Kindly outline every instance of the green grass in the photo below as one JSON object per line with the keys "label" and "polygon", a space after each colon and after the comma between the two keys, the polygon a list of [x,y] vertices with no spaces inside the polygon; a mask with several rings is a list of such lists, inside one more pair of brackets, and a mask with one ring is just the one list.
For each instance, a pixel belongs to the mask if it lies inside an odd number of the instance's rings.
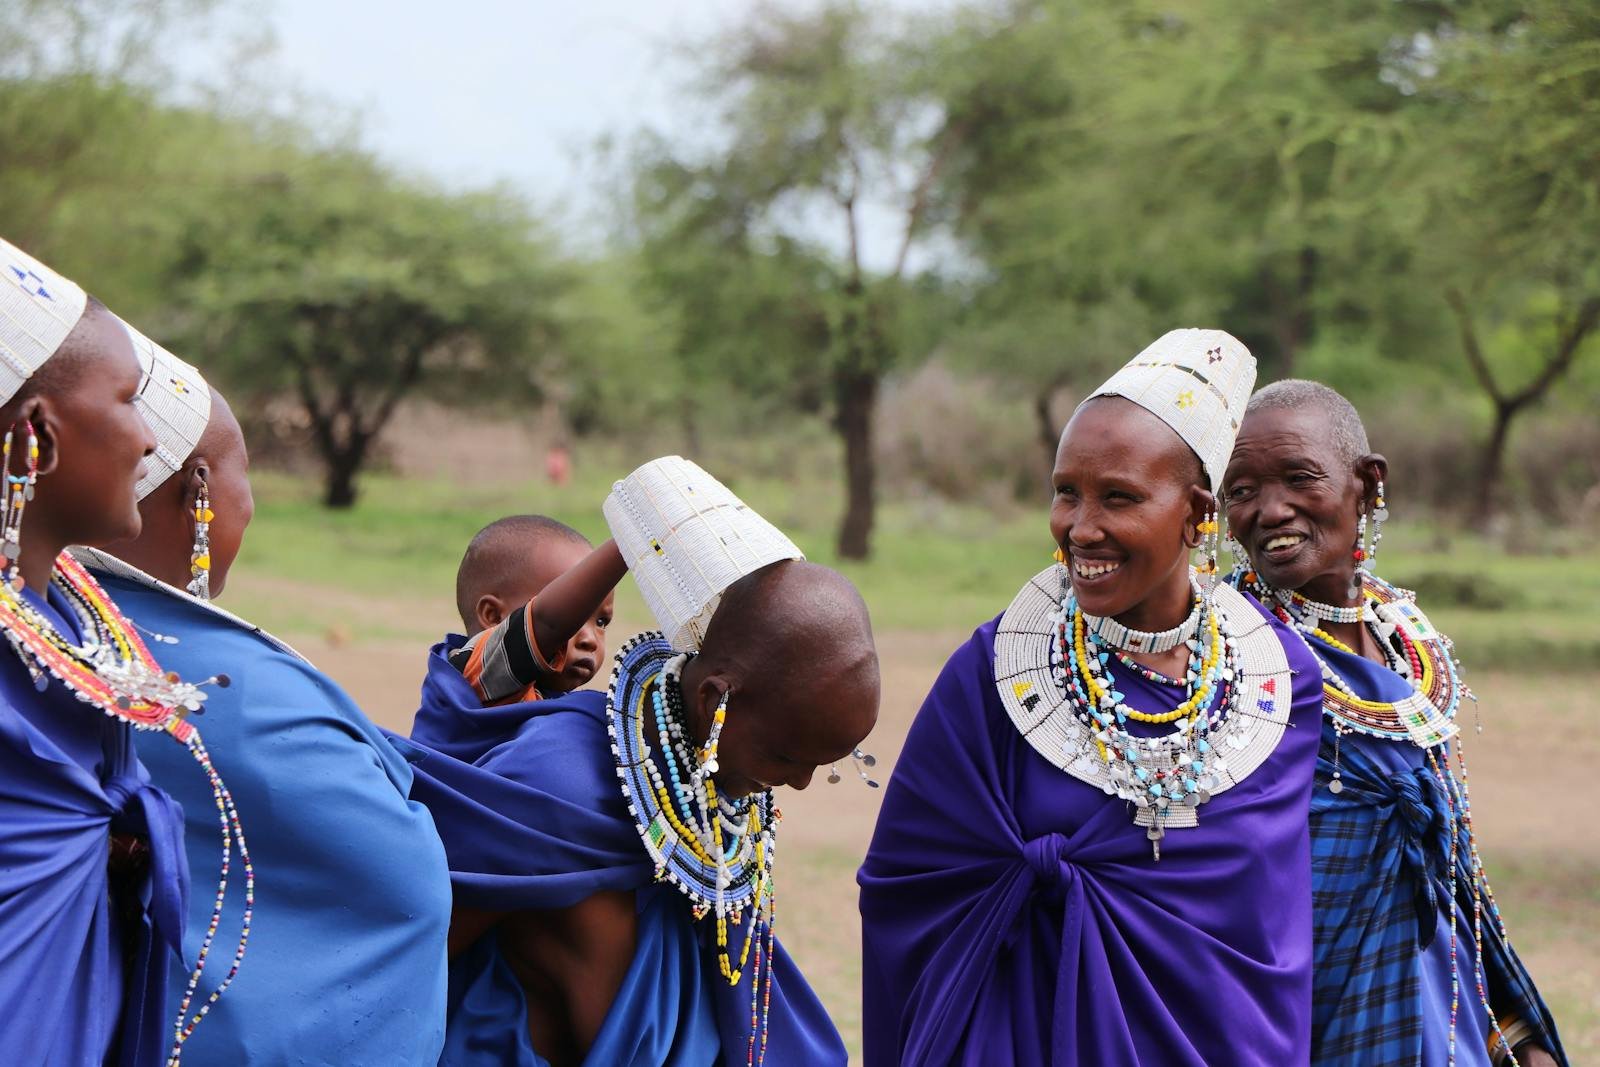
{"label": "green grass", "polygon": [[[321,632],[336,624],[358,639],[416,636],[450,613],[456,564],[469,537],[485,523],[515,511],[539,511],[566,521],[596,539],[606,536],[599,506],[613,479],[628,471],[620,462],[611,470],[591,466],[586,477],[560,489],[532,480],[492,484],[405,480],[380,474],[367,477],[359,506],[343,513],[324,510],[308,482],[265,471],[254,478],[258,509],[236,572],[246,577],[230,600],[238,610],[287,633]],[[1023,580],[1047,564],[1051,548],[1042,508],[1012,507],[1001,512],[929,499],[887,501],[880,510],[872,561],[839,564],[831,546],[839,495],[827,478],[806,475],[729,478],[739,495],[791,534],[813,560],[840,566],[861,588],[879,628],[952,632],[972,627],[1002,610]],[[1420,586],[1424,605],[1439,626],[1452,635],[1469,667],[1600,669],[1600,550],[1511,555],[1478,538],[1394,525],[1384,542],[1379,571],[1402,585]],[[376,617],[357,606],[307,605],[284,593],[283,582],[394,600],[410,609]],[[624,623],[648,624],[636,592],[625,582],[617,608]]]}

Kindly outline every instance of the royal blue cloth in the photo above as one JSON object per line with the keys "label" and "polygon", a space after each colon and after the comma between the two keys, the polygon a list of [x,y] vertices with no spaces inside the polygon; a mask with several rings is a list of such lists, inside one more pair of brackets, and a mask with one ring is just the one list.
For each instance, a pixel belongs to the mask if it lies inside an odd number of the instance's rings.
{"label": "royal blue cloth", "polygon": [[474,762],[496,746],[511,739],[528,719],[537,713],[542,701],[519,701],[485,708],[474,696],[470,702],[462,699],[463,676],[448,661],[448,656],[466,645],[467,637],[457,634],[449,634],[430,650],[427,674],[423,683],[420,703],[410,734],[411,739],[467,763]]}
{"label": "royal blue cloth", "polygon": [[[1341,793],[1330,792],[1337,743],[1331,724],[1324,725],[1311,808],[1314,939],[1313,1063],[1320,1067],[1431,1067],[1448,1061],[1452,971],[1459,982],[1455,1062],[1462,1067],[1487,1067],[1488,1019],[1477,990],[1469,836],[1463,823],[1456,830],[1456,895],[1451,897],[1450,784],[1440,781],[1425,752],[1414,745],[1351,734],[1337,740]],[[1515,1013],[1533,1025],[1541,1043],[1565,1064],[1555,1025],[1524,968],[1486,911],[1482,919],[1485,976],[1492,1006],[1503,1019]],[[1318,642],[1317,650],[1362,699],[1392,703],[1411,694],[1411,684],[1382,665]],[[1448,755],[1441,748],[1434,759],[1442,771]],[[1456,933],[1452,960],[1451,921]]]}
{"label": "royal blue cloth", "polygon": [[[1306,818],[1320,719],[1320,680],[1316,664],[1300,639],[1274,623],[1293,672],[1290,722],[1273,753],[1242,782],[1202,806],[1198,826],[1168,831],[1157,862],[1129,804],[1072,777],[1048,762],[1020,735],[1001,703],[994,679],[995,620],[984,625],[949,660],[918,714],[888,785],[872,844],[859,876],[863,924],[865,1060],[868,1067],[960,1064],[972,1067],[1137,1067],[1291,1067],[1309,1058],[1311,979],[1310,877]],[[1117,685],[1137,707],[1173,706],[1183,698],[1177,689],[1156,686],[1113,665]]]}
{"label": "royal blue cloth", "polygon": [[[418,722],[428,740],[392,738],[414,766],[416,795],[431,807],[446,846],[457,905],[501,912],[569,907],[604,889],[636,892],[640,929],[634,959],[586,1062],[597,1067],[649,1067],[744,1063],[749,1046],[753,966],[736,987],[719,976],[710,922],[695,923],[687,899],[654,881],[654,868],[630,816],[612,760],[603,693],[580,691],[522,706],[528,713],[510,739],[485,751],[471,764],[446,753],[445,748],[464,753],[482,742],[477,698],[467,683],[445,660],[439,646],[431,657]],[[452,1013],[443,1064],[452,1067],[534,1067],[542,1062],[527,1044],[524,995],[487,936],[452,962]],[[775,954],[766,1063],[778,1067],[845,1064],[847,1056],[833,1023],[780,943]],[[730,926],[730,940],[742,945],[743,929]],[[440,724],[465,724],[460,736]]]}
{"label": "royal blue cloth", "polygon": [[[58,680],[39,692],[23,664],[8,648],[0,657],[0,1005],[0,1048],[5,1064],[56,1067],[114,1064],[123,1067],[155,1067],[163,1062],[172,1035],[166,997],[169,961],[176,961],[183,933],[188,877],[183,855],[183,811],[151,782],[135,751],[130,728],[78,699]],[[113,832],[139,834],[150,847],[150,870],[133,901],[112,901],[108,884],[109,837]],[[21,594],[75,641],[82,636],[64,598],[51,586],[48,604],[30,589]],[[168,747],[197,776],[201,772],[188,752],[164,733],[151,739]]]}
{"label": "royal blue cloth", "polygon": [[[410,769],[358,707],[326,676],[264,635],[175,593],[109,575],[101,579],[129,617],[145,628],[179,638],[178,645],[158,644],[163,664],[194,681],[223,671],[232,678],[229,688],[209,687],[205,713],[195,720],[237,805],[257,877],[252,935],[239,976],[187,1043],[183,1062],[201,1067],[264,1064],[315,1067],[386,1067],[434,1062],[443,1040],[450,891],[444,853],[426,808],[409,798]],[[140,754],[188,813],[187,848],[195,882],[185,949],[192,960],[211,912],[220,853],[220,828],[209,788],[191,759],[157,737],[139,738]],[[229,900],[211,957],[205,990],[226,972],[242,908],[242,874],[236,861],[230,875]]]}

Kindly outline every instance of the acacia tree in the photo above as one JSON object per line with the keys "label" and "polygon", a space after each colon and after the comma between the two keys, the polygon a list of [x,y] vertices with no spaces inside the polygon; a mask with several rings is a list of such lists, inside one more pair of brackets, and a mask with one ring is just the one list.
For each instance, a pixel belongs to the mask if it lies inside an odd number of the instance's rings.
{"label": "acacia tree", "polygon": [[1600,116],[1593,104],[1600,96],[1600,11],[1590,5],[1534,0],[1508,12],[1471,9],[1427,48],[1428,78],[1420,83],[1441,121],[1431,124],[1417,143],[1419,153],[1455,162],[1451,180],[1425,184],[1429,207],[1418,244],[1427,250],[1426,276],[1452,312],[1468,376],[1488,399],[1492,422],[1481,453],[1475,499],[1479,516],[1493,515],[1502,505],[1505,459],[1514,422],[1541,403],[1583,362],[1600,358],[1600,260],[1592,236],[1600,230]]}
{"label": "acacia tree", "polygon": [[347,508],[356,501],[358,473],[401,400],[423,388],[453,401],[538,397],[540,357],[553,345],[558,330],[550,309],[567,283],[522,203],[498,192],[450,195],[400,180],[360,154],[322,152],[286,159],[282,168],[257,175],[245,194],[198,206],[185,239],[187,330],[202,351],[239,380],[262,388],[292,390],[304,408],[325,473],[324,500],[328,507]]}
{"label": "acacia tree", "polygon": [[105,274],[103,253],[122,243],[115,231],[129,207],[183,170],[171,150],[170,125],[182,113],[160,106],[156,89],[168,80],[161,42],[181,27],[189,31],[205,24],[214,0],[148,0],[135,6],[110,0],[10,0],[0,6],[0,225],[5,235],[70,272],[85,266],[97,280]]}
{"label": "acacia tree", "polygon": [[1289,374],[1325,318],[1346,323],[1374,315],[1370,301],[1348,299],[1348,277],[1368,275],[1392,253],[1395,206],[1386,197],[1385,182],[1395,171],[1384,161],[1407,131],[1400,117],[1408,96],[1386,76],[1396,45],[1435,17],[1428,4],[1403,4],[1357,17],[1355,0],[1296,5],[1257,0],[1136,1],[1117,5],[1089,5],[1053,0],[1015,0],[992,15],[975,14],[942,41],[948,111],[970,119],[975,132],[946,175],[961,233],[987,269],[976,304],[976,334],[962,343],[981,354],[1003,343],[1008,358],[998,365],[1033,393],[1042,442],[1053,452],[1056,432],[1050,399],[1061,387],[1085,384],[1167,328],[1190,322],[1221,325],[1242,336],[1261,360],[1263,375]]}
{"label": "acacia tree", "polygon": [[[933,192],[941,171],[969,131],[964,123],[948,121],[931,86],[910,59],[899,26],[852,3],[837,3],[803,15],[766,9],[706,52],[701,105],[716,116],[715,145],[697,152],[648,137],[636,159],[636,220],[655,293],[679,310],[678,357],[700,378],[733,377],[749,389],[782,391],[796,407],[825,409],[843,445],[846,500],[836,547],[843,558],[868,556],[877,498],[874,435],[875,408],[884,374],[908,355],[899,320],[916,248],[935,226]],[[876,269],[869,261],[867,228],[875,221],[877,238],[890,229],[888,263]],[[838,236],[834,242],[816,240],[819,224]]]}

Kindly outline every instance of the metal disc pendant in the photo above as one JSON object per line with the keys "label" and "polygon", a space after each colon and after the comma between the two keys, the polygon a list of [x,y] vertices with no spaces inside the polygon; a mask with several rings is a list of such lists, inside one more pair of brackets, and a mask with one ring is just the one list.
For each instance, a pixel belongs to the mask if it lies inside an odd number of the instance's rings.
{"label": "metal disc pendant", "polygon": [[1336,795],[1342,793],[1344,787],[1340,778],[1336,777],[1330,780],[1327,787],[1329,792]]}

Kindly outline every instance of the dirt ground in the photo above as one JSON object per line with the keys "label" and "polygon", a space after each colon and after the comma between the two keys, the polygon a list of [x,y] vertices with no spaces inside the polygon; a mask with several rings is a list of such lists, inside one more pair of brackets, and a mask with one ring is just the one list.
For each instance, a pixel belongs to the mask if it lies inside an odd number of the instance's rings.
{"label": "dirt ground", "polygon": [[[1538,678],[1485,674],[1472,678],[1481,698],[1483,734],[1473,732],[1471,706],[1463,713],[1475,825],[1501,908],[1519,951],[1553,1007],[1574,1063],[1591,1062],[1600,1051],[1600,842],[1588,802],[1561,804],[1561,799],[1583,797],[1590,771],[1600,762],[1600,693],[1592,676]],[[785,816],[778,876],[781,935],[821,993],[853,1047],[858,1043],[860,961],[853,874],[872,832],[882,791],[867,789],[844,769],[845,782],[830,787],[820,774],[809,790],[780,797]],[[301,650],[341,682],[379,723],[404,732],[408,728],[425,662],[421,645],[401,641],[351,644],[316,640],[301,642]],[[866,747],[879,758],[878,776],[886,780],[917,708],[945,658],[968,634],[892,632],[880,635],[885,697],[879,725]]]}

